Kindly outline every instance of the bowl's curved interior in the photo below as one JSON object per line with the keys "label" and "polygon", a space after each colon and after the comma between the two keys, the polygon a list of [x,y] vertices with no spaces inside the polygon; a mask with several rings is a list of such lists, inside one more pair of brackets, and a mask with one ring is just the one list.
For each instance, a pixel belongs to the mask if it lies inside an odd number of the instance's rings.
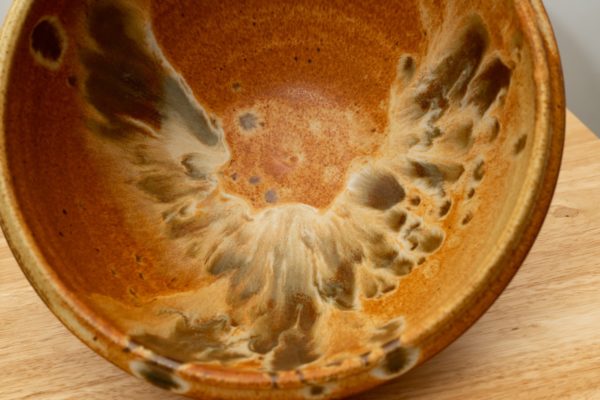
{"label": "bowl's curved interior", "polygon": [[359,2],[308,0],[284,2],[255,0],[218,2],[109,0],[76,2],[33,1],[14,52],[4,114],[6,161],[23,221],[59,284],[94,312],[92,316],[130,339],[132,348],[143,348],[177,362],[236,372],[335,371],[354,358],[367,365],[388,355],[372,372],[377,377],[396,376],[433,352],[422,345],[467,295],[482,284],[510,229],[521,193],[532,189],[526,179],[538,133],[533,49],[518,7],[511,1],[429,1]]}

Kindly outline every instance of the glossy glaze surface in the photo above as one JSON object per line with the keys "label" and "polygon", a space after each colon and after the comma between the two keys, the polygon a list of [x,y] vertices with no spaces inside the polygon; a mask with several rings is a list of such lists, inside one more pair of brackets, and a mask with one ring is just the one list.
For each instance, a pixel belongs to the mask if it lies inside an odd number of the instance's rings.
{"label": "glossy glaze surface", "polygon": [[51,283],[34,283],[38,289],[78,300],[66,306],[103,334],[95,348],[118,364],[164,388],[196,396],[250,397],[254,388],[264,396],[329,397],[360,390],[399,375],[438,351],[469,324],[491,301],[512,274],[533,239],[550,198],[561,150],[564,112],[557,54],[533,24],[541,10],[526,2],[513,3],[404,1],[394,5],[330,2],[165,2],[106,0],[72,4],[68,1],[32,2],[15,44],[4,111],[5,171],[10,174],[21,226],[39,250]]}

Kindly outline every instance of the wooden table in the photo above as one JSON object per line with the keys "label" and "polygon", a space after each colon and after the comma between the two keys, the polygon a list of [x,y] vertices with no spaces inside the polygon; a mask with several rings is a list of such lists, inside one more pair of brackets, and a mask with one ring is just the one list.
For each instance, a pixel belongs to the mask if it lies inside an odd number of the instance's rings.
{"label": "wooden table", "polygon": [[[364,400],[387,399],[486,399],[578,399],[600,399],[600,142],[575,116],[569,115],[564,163],[556,195],[543,229],[527,260],[509,287],[484,317],[469,331],[437,357],[396,382],[357,397]],[[66,330],[42,303],[21,273],[4,240],[0,238],[0,399],[57,400],[146,400],[179,398],[141,382],[118,369],[87,348]]]}

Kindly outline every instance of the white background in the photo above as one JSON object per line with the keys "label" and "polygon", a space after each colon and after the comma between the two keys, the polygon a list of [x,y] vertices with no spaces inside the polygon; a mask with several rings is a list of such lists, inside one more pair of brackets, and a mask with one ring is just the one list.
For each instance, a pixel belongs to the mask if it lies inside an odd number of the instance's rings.
{"label": "white background", "polygon": [[[562,57],[567,87],[567,99],[569,108],[573,111],[595,132],[600,135],[600,0],[544,0],[557,36]],[[12,0],[0,0],[0,18],[3,19]]]}

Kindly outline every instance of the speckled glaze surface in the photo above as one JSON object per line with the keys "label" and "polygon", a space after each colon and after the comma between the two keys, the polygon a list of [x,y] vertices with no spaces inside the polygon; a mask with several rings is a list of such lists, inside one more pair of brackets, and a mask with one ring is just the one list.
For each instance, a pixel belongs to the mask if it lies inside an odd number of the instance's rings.
{"label": "speckled glaze surface", "polygon": [[357,2],[312,0],[273,2],[268,1],[26,0],[15,3],[2,33],[0,83],[3,97],[0,186],[2,227],[25,274],[49,307],[87,345],[125,370],[167,390],[197,398],[254,399],[338,398],[359,392],[399,376],[434,355],[467,329],[502,291],[526,255],[543,221],[557,179],[563,143],[565,108],[559,56],[541,1],[426,0]]}

